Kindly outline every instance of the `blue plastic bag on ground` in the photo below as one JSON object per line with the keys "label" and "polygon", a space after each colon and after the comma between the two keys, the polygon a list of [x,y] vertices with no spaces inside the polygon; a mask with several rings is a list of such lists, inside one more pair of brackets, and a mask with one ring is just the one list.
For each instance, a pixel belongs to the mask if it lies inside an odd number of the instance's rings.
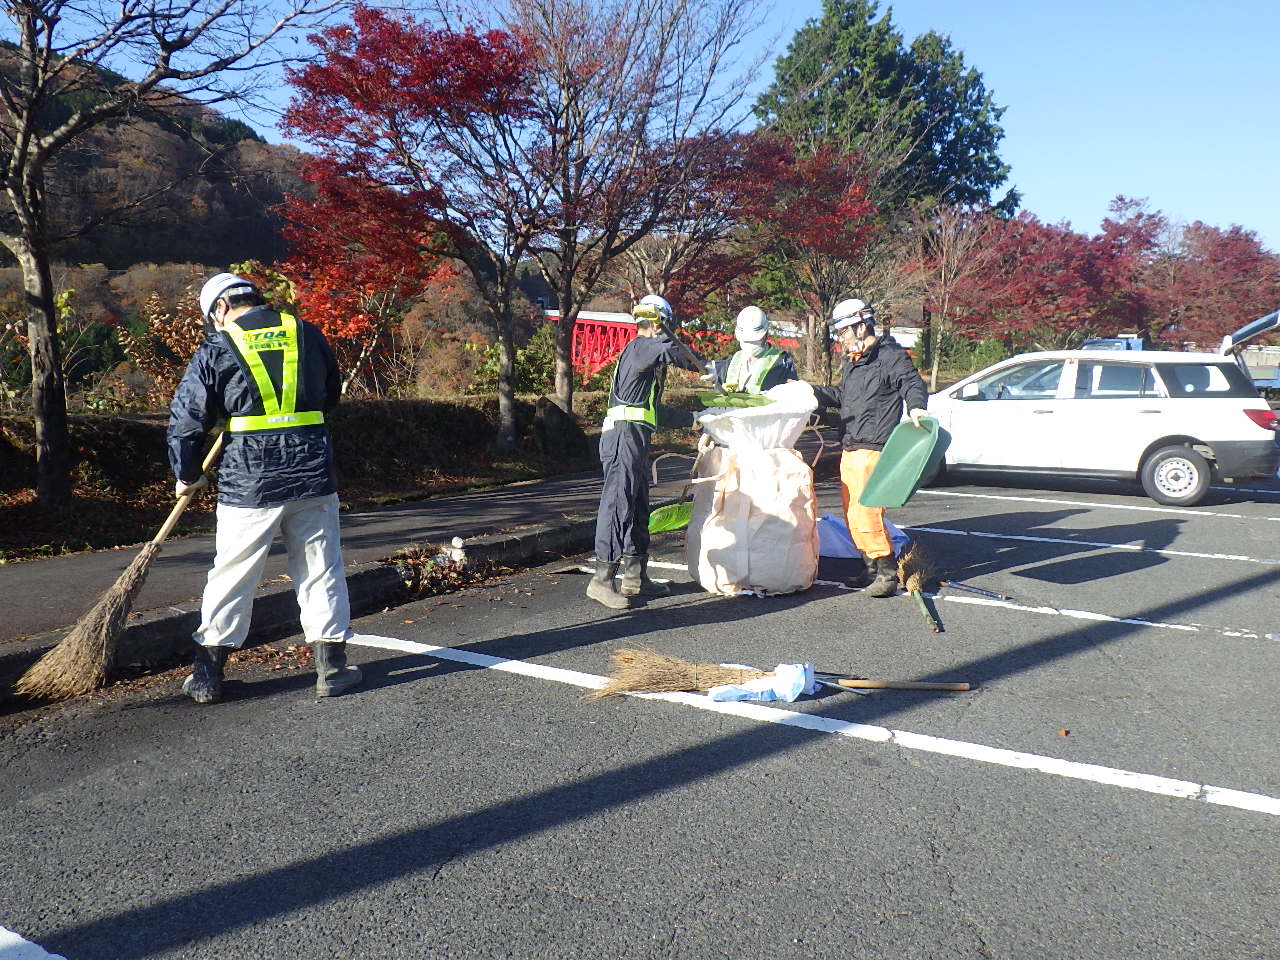
{"label": "blue plastic bag on ground", "polygon": [[[841,558],[860,558],[861,554],[857,549],[849,532],[846,520],[840,516],[832,513],[822,514],[817,523],[819,538],[819,555],[824,557]],[[910,537],[898,527],[886,520],[885,527],[890,536],[895,555],[899,555],[910,542]]]}
{"label": "blue plastic bag on ground", "polygon": [[735,701],[754,700],[766,702],[777,700],[793,702],[802,694],[809,695],[815,693],[818,689],[812,664],[778,664],[774,671],[740,685],[721,685],[710,688],[706,693],[714,701]]}

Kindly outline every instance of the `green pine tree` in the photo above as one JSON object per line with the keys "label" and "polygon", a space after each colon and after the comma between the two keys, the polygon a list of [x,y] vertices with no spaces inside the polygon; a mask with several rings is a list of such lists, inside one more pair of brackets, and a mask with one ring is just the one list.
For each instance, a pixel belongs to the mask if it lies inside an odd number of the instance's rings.
{"label": "green pine tree", "polygon": [[[801,27],[775,65],[775,81],[757,100],[755,113],[763,126],[809,149],[823,142],[862,152],[880,173],[883,202],[893,205],[932,200],[966,204],[991,202],[993,191],[1007,180],[1008,168],[999,158],[998,147],[1004,131],[998,123],[1005,109],[995,105],[977,70],[966,66],[961,52],[952,49],[949,39],[930,30],[907,47],[892,21],[892,8],[879,15],[877,0],[824,0],[822,14]],[[1012,190],[1000,204],[1016,208],[1017,194]]]}

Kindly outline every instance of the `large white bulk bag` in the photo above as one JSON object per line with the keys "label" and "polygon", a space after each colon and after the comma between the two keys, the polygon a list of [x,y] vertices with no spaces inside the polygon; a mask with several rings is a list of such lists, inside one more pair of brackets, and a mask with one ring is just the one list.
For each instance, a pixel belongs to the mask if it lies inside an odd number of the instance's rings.
{"label": "large white bulk bag", "polygon": [[697,417],[705,435],[720,444],[704,450],[698,464],[691,520],[687,528],[686,553],[690,574],[708,591],[730,595],[748,591],[774,595],[809,589],[817,574],[818,540],[813,472],[793,447],[817,404],[810,386],[797,380],[766,392],[773,402],[762,406],[742,408],[711,408]]}

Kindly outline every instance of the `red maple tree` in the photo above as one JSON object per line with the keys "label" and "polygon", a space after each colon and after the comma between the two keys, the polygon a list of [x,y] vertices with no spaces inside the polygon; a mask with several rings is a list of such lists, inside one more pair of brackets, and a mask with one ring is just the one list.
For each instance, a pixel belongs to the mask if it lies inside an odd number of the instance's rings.
{"label": "red maple tree", "polygon": [[989,259],[982,269],[961,279],[954,294],[959,311],[955,325],[975,338],[996,337],[1018,349],[1052,349],[1074,347],[1109,323],[1112,298],[1120,268],[1120,247],[1108,236],[1091,237],[1072,230],[1068,224],[1046,224],[1027,211],[1012,219],[994,219],[988,226],[987,239]]}
{"label": "red maple tree", "polygon": [[[324,232],[322,212],[332,202],[360,212],[374,232],[407,234],[379,240],[456,258],[472,273],[499,339],[499,448],[510,449],[515,445],[513,310],[519,268],[542,224],[540,200],[528,192],[527,159],[543,147],[525,86],[528,53],[524,39],[503,31],[434,30],[410,17],[358,5],[348,26],[334,27],[310,38],[317,51],[312,63],[288,76],[296,94],[285,115],[285,131],[318,147],[321,156],[311,171],[319,191],[311,215],[315,234]],[[318,250],[327,242],[318,235],[310,240]]]}
{"label": "red maple tree", "polygon": [[338,172],[329,158],[312,158],[304,169],[304,176],[314,187],[313,197],[290,196],[284,205],[285,233],[291,255],[278,269],[290,280],[295,298],[305,317],[320,326],[332,342],[344,373],[344,388],[361,382],[370,393],[380,393],[381,368],[394,347],[396,328],[413,302],[433,291],[444,293],[457,275],[456,266],[444,257],[448,247],[431,208],[418,195],[393,189],[349,171]]}

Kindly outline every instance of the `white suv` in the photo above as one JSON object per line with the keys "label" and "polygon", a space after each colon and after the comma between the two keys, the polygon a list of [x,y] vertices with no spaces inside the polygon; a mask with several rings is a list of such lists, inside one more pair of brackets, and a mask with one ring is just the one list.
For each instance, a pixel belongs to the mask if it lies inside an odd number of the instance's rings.
{"label": "white suv", "polygon": [[1227,480],[1274,475],[1280,462],[1276,416],[1232,358],[1220,354],[1149,351],[1108,352],[1076,350],[1023,354],[996,364],[930,396],[927,407],[951,437],[941,469],[950,475],[968,470],[1034,472],[1054,475],[1138,479],[1149,496],[1161,504],[1189,506],[1201,501],[1213,479]]}

